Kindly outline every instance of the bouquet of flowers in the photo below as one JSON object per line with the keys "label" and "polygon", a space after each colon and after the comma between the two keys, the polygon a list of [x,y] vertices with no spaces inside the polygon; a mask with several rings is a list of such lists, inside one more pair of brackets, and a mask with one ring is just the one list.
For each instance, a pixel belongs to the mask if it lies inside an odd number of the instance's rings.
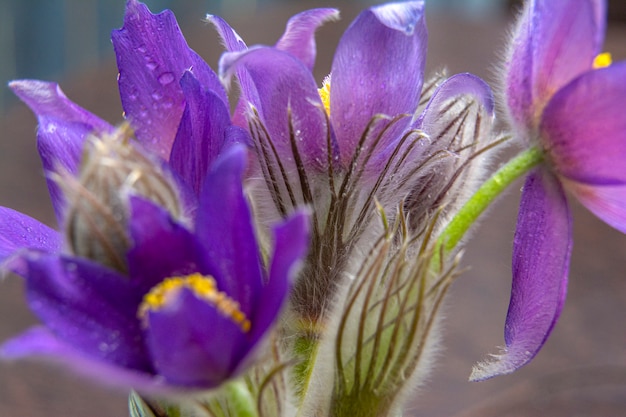
{"label": "bouquet of flowers", "polygon": [[[57,231],[13,209],[0,207],[0,267],[25,278],[28,305],[43,323],[0,345],[0,357],[6,360],[42,356],[130,394],[129,408],[131,417],[268,417],[272,416],[361,417],[401,416],[410,392],[425,381],[440,345],[441,305],[452,283],[463,272],[459,267],[467,235],[487,208],[517,179],[525,177],[513,247],[512,288],[502,348],[474,367],[469,380],[478,381],[512,372],[534,359],[555,326],[565,300],[572,241],[572,223],[565,190],[606,223],[626,233],[626,62],[613,63],[602,49],[607,4],[600,0],[528,0],[512,32],[496,95],[481,78],[468,73],[424,75],[427,35],[423,1],[384,4],[362,11],[341,37],[328,75],[320,86],[311,73],[316,56],[315,29],[339,17],[336,9],[312,9],[293,16],[275,46],[249,46],[220,16],[208,16],[226,47],[215,73],[187,44],[170,10],[154,15],[138,0],[128,0],[123,27],[111,35],[119,69],[118,82],[125,120],[116,127],[70,101],[55,82],[16,80],[8,86],[36,113],[38,146],[59,227]],[[494,154],[515,145],[519,153],[496,170],[491,166]]]}

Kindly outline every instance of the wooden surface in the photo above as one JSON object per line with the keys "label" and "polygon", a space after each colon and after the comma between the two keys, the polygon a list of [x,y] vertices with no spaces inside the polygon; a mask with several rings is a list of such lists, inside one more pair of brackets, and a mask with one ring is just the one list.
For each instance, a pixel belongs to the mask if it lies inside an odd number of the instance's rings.
{"label": "wooden surface", "polygon": [[[521,182],[504,197],[482,222],[468,248],[465,264],[472,267],[454,286],[447,302],[444,347],[428,384],[413,396],[408,416],[423,417],[603,416],[626,416],[626,258],[626,237],[606,226],[574,202],[575,238],[568,299],[560,321],[548,343],[533,362],[513,375],[479,383],[467,383],[472,364],[503,343],[502,332],[510,286],[510,252]],[[101,387],[45,363],[0,363],[0,417],[107,417],[127,415],[125,393]],[[35,119],[23,105],[16,105],[0,123],[0,204],[25,212],[51,225],[54,221],[35,147]],[[441,16],[429,16],[429,66],[431,70],[447,65],[451,72],[471,71],[492,81],[498,51],[503,49],[504,22],[468,23]],[[78,103],[113,123],[121,121],[121,110],[116,88],[114,61],[94,72],[74,75],[60,81],[67,95]],[[229,19],[248,43],[272,43],[280,34],[287,17],[294,12],[320,3],[302,1],[295,6]],[[0,287],[0,340],[5,340],[36,322],[24,303],[21,279],[10,276]],[[319,82],[328,71],[333,50],[343,29],[356,14],[356,10],[344,10],[342,22],[325,26],[319,33],[317,75]],[[199,21],[194,25],[182,27],[191,44],[214,68],[221,50],[212,29]],[[626,26],[613,26],[606,47],[618,59],[626,59]]]}

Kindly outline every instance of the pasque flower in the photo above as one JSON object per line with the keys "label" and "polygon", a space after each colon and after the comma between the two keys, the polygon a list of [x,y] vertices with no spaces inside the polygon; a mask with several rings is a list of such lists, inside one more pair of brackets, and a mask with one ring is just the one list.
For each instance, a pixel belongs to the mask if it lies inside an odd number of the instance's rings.
{"label": "pasque flower", "polygon": [[605,0],[533,0],[528,2],[514,34],[506,64],[504,92],[514,132],[530,145],[538,147],[545,161],[530,173],[523,188],[513,252],[513,282],[511,299],[505,327],[505,350],[490,360],[476,366],[472,379],[482,379],[511,372],[530,361],[544,344],[559,316],[564,302],[572,243],[571,216],[564,190],[571,192],[579,201],[601,219],[622,232],[626,232],[626,122],[623,110],[626,106],[626,61],[607,66],[599,65],[606,57],[601,51],[605,29]]}
{"label": "pasque flower", "polygon": [[[359,265],[357,252],[366,253],[367,243],[355,253],[354,248],[369,237],[376,238],[384,232],[374,220],[376,200],[392,218],[403,201],[414,230],[423,228],[428,217],[443,205],[450,211],[468,190],[476,173],[467,161],[476,155],[491,130],[493,104],[490,89],[481,79],[469,74],[459,74],[448,79],[438,77],[424,84],[427,34],[423,1],[379,5],[363,11],[343,34],[335,53],[330,74],[320,90],[311,72],[316,57],[312,30],[303,30],[300,36],[282,40],[274,47],[247,47],[231,27],[218,17],[209,17],[220,33],[228,51],[220,61],[220,76],[227,82],[236,75],[243,93],[235,120],[246,118],[258,157],[257,175],[264,183],[255,188],[255,203],[267,218],[282,216],[295,206],[304,203],[313,206],[313,242],[308,261],[295,290],[295,305],[301,315],[314,321],[322,318],[349,266]],[[295,18],[308,22],[307,29],[332,15],[327,9],[307,11]]]}
{"label": "pasque flower", "polygon": [[211,388],[244,371],[261,339],[268,333],[289,293],[289,281],[308,247],[308,215],[300,210],[271,228],[272,248],[261,250],[242,183],[248,157],[247,149],[236,142],[248,142],[246,132],[231,124],[225,94],[214,72],[187,47],[170,12],[152,15],[143,4],[130,0],[127,7],[124,27],[113,35],[120,68],[120,90],[127,118],[137,137],[135,141],[128,126],[116,128],[70,101],[56,84],[29,80],[11,82],[11,88],[38,115],[38,145],[61,233],[21,213],[0,207],[0,265],[24,277],[29,306],[44,323],[3,344],[0,351],[4,359],[43,355],[108,383],[150,391]]}

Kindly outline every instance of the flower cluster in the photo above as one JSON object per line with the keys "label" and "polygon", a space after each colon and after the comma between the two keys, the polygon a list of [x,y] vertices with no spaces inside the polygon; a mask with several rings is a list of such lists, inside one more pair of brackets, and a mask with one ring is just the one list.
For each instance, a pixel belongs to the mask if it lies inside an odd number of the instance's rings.
{"label": "flower cluster", "polygon": [[[343,34],[322,87],[311,75],[316,56],[315,31],[339,15],[335,9],[312,9],[293,16],[275,46],[248,46],[229,24],[218,16],[208,16],[226,47],[215,73],[187,44],[170,10],[154,15],[138,0],[128,0],[123,27],[111,35],[119,69],[118,81],[125,121],[116,128],[69,100],[55,83],[30,80],[13,81],[9,86],[38,116],[38,146],[58,224],[58,231],[14,210],[0,207],[0,267],[25,278],[28,304],[43,323],[0,345],[0,355],[7,360],[41,355],[120,388],[131,389],[131,415],[284,416],[400,416],[409,389],[424,382],[439,342],[440,306],[459,269],[465,236],[481,214],[509,184],[526,174],[513,250],[513,284],[503,353],[475,366],[470,379],[479,380],[514,371],[534,358],[555,324],[563,305],[571,248],[571,218],[563,189],[568,189],[604,221],[626,233],[626,176],[620,162],[626,157],[626,121],[620,113],[626,99],[626,67],[621,63],[598,69],[604,26],[605,2],[598,0],[529,0],[510,44],[501,88],[508,118],[506,132],[496,130],[495,101],[489,85],[472,74],[424,76],[427,34],[423,1],[384,4],[364,10]],[[524,150],[496,172],[491,173],[491,154],[514,137]],[[236,82],[240,91],[232,103],[227,90]]]}

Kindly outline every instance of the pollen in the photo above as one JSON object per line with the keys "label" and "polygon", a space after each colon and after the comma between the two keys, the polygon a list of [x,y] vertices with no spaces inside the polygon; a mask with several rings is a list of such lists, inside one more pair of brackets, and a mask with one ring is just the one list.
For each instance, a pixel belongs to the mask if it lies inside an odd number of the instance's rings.
{"label": "pollen", "polygon": [[175,294],[183,288],[191,290],[196,297],[206,302],[214,307],[225,317],[230,319],[240,328],[242,332],[246,333],[250,330],[251,322],[241,310],[239,304],[231,298],[225,293],[218,290],[217,285],[213,277],[195,273],[190,275],[179,277],[171,277],[167,278],[150,290],[144,297],[138,311],[138,316],[147,325],[147,313],[151,311],[158,311],[166,306]]}
{"label": "pollen", "polygon": [[596,69],[607,67],[611,65],[612,63],[612,57],[610,53],[606,52],[602,53],[601,53],[596,56],[593,62],[593,68]]}
{"label": "pollen", "polygon": [[330,94],[331,80],[331,76],[329,75],[324,79],[322,87],[318,91],[326,113],[330,116]]}

